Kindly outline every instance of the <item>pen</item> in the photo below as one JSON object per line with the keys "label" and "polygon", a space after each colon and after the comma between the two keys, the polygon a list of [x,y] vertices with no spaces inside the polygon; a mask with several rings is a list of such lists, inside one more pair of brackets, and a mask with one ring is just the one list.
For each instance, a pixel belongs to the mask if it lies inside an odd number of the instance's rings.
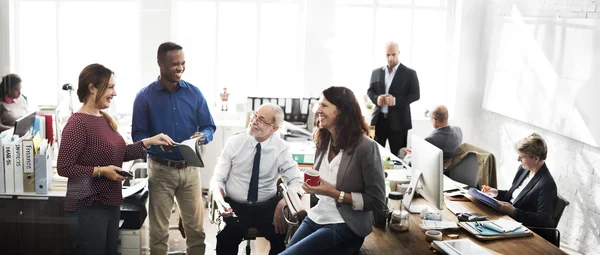
{"label": "pen", "polygon": [[478,232],[483,233],[483,225],[481,223],[477,222],[475,222],[475,228]]}

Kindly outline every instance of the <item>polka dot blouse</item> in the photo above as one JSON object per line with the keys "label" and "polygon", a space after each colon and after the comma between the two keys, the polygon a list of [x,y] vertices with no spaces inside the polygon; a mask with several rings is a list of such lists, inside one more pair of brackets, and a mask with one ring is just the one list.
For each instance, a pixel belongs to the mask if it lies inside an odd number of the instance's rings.
{"label": "polka dot blouse", "polygon": [[57,162],[57,171],[60,176],[68,177],[68,182],[65,206],[65,211],[76,211],[79,204],[90,206],[93,201],[98,201],[105,205],[114,206],[123,204],[121,182],[112,181],[103,176],[99,177],[92,177],[94,167],[111,165],[122,167],[122,162],[145,157],[146,153],[141,141],[126,146],[124,139],[116,132],[112,130],[104,117],[75,112],[70,118],[62,133]]}

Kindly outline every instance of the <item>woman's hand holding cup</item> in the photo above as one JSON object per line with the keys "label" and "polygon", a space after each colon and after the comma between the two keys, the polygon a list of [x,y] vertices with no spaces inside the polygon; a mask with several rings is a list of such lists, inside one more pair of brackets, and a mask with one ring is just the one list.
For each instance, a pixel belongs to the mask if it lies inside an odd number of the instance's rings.
{"label": "woman's hand holding cup", "polygon": [[307,169],[304,174],[304,183],[302,187],[304,191],[310,194],[324,195],[334,197],[337,190],[330,184],[326,180],[321,179],[318,171],[311,169]]}
{"label": "woman's hand holding cup", "polygon": [[313,169],[306,169],[304,173],[304,182],[310,186],[317,186],[319,185],[320,177],[320,173],[317,171]]}

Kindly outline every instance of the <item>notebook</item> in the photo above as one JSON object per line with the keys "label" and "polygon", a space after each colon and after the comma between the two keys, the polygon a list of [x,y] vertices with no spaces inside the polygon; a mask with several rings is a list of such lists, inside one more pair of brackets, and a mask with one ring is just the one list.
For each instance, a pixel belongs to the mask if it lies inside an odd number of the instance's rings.
{"label": "notebook", "polygon": [[503,230],[501,224],[495,222],[497,221],[477,221],[473,222],[462,222],[467,225],[471,228],[477,231],[479,235],[487,236],[504,235],[515,235],[528,233],[528,229],[520,225],[510,231]]}
{"label": "notebook", "polygon": [[188,165],[199,167],[204,167],[204,165],[201,154],[201,148],[197,141],[201,137],[195,137],[197,138],[192,138],[184,141],[180,143],[175,143],[175,145],[179,147],[181,153]]}
{"label": "notebook", "polygon": [[458,239],[460,240],[437,241],[433,241],[433,247],[437,250],[441,251],[443,253],[450,255],[492,255],[493,253],[478,245],[469,239]]}
{"label": "notebook", "polygon": [[501,233],[511,232],[521,227],[523,225],[519,222],[505,219],[497,219],[499,220],[489,221],[483,221],[481,222],[484,227],[487,228],[494,230]]}
{"label": "notebook", "polygon": [[509,232],[502,233],[492,230],[485,228],[478,228],[475,224],[479,222],[459,222],[458,225],[474,236],[477,240],[493,240],[529,236],[533,235],[533,232],[524,226],[519,227],[517,230]]}
{"label": "notebook", "polygon": [[471,188],[468,190],[468,194],[480,201],[497,210],[500,211],[500,206],[498,202],[495,198],[491,197],[480,191],[475,188]]}
{"label": "notebook", "polygon": [[459,190],[460,191],[448,192],[444,192],[444,195],[446,199],[453,201],[471,201],[465,196],[467,193],[466,189],[465,191]]}

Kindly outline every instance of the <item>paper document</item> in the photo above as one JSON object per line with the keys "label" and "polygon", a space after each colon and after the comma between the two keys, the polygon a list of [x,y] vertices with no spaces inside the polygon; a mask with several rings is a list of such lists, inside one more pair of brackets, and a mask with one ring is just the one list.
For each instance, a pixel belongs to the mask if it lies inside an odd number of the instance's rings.
{"label": "paper document", "polygon": [[144,180],[132,186],[126,187],[122,187],[122,196],[123,198],[127,198],[139,192],[146,187],[147,183],[148,183],[147,180]]}
{"label": "paper document", "polygon": [[456,222],[450,221],[440,221],[426,220],[422,220],[422,224],[419,225],[422,229],[427,230],[438,230],[443,229],[458,228],[458,226]]}
{"label": "paper document", "polygon": [[492,254],[482,247],[478,245],[472,241],[468,239],[462,239],[458,240],[436,241],[432,242],[438,247],[445,253],[451,255],[460,255],[464,254],[473,255],[483,255]]}
{"label": "paper document", "polygon": [[180,143],[175,143],[175,145],[179,147],[179,149],[187,164],[192,166],[199,167],[205,167],[201,155],[201,149],[198,143],[198,139],[200,139],[200,137],[190,139],[186,140]]}
{"label": "paper document", "polygon": [[481,222],[484,227],[494,230],[501,233],[510,232],[515,230],[522,226],[521,222],[512,221],[504,219],[498,219],[500,220],[490,221],[485,221]]}
{"label": "paper document", "polygon": [[460,222],[459,224],[464,228],[468,230],[470,229],[473,230],[469,231],[478,235],[487,236],[508,236],[515,237],[520,236],[531,235],[531,231],[522,225],[511,231],[505,231],[496,223],[492,223],[495,221],[475,221],[473,222]]}
{"label": "paper document", "polygon": [[463,188],[468,186],[468,185],[455,181],[445,175],[443,177],[443,191],[456,190],[454,189],[460,188],[458,189]]}
{"label": "paper document", "polygon": [[463,196],[467,194],[467,191],[463,191],[459,190],[460,191],[449,192],[445,194],[448,196],[455,197],[459,197]]}

